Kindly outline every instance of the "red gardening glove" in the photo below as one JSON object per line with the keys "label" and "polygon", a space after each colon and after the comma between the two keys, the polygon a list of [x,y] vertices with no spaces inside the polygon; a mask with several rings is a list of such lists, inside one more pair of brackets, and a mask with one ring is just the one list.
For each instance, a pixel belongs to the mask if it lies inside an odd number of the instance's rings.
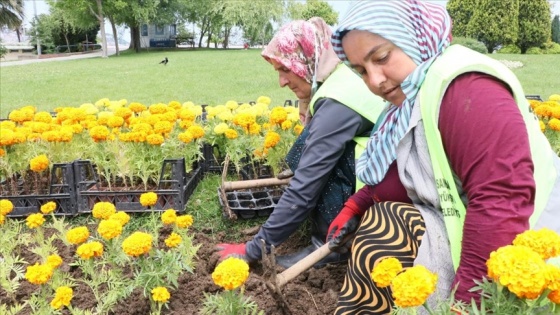
{"label": "red gardening glove", "polygon": [[344,207],[331,224],[328,230],[327,237],[327,241],[331,250],[344,253],[348,250],[346,243],[348,243],[347,236],[354,233],[358,227],[362,216],[365,212],[365,210],[361,210],[353,200],[349,199],[345,204]]}
{"label": "red gardening glove", "polygon": [[219,258],[220,261],[225,259],[229,257],[236,257],[244,260],[248,262],[249,260],[246,253],[246,247],[245,243],[241,244],[233,244],[221,243],[223,244],[219,244],[215,247],[219,250],[220,260]]}

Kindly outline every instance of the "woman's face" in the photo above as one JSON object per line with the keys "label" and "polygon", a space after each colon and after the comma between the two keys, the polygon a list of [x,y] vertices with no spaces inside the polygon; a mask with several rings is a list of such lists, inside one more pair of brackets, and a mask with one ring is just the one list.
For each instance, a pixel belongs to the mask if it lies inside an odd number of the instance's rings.
{"label": "woman's face", "polygon": [[280,63],[272,59],[270,61],[279,75],[279,85],[282,87],[288,86],[296,96],[300,99],[306,99],[310,98],[311,94],[311,84],[304,79],[298,76],[289,69]]}
{"label": "woman's face", "polygon": [[391,42],[380,36],[367,31],[357,30],[351,30],[342,38],[342,45],[345,53],[353,69],[361,75],[368,88],[375,94],[395,105],[400,106],[406,98],[400,86],[406,77],[417,67],[413,60],[399,48]]}

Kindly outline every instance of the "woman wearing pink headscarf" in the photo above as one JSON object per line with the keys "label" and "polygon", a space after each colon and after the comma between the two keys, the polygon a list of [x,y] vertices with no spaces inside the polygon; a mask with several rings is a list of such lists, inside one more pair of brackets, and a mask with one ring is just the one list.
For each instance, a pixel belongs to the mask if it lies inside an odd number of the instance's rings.
{"label": "woman wearing pink headscarf", "polygon": [[[379,113],[384,105],[381,99],[370,93],[364,83],[345,65],[337,57],[330,42],[331,30],[321,18],[313,18],[308,21],[298,20],[284,25],[261,54],[274,68],[278,73],[280,86],[290,88],[299,99],[301,117],[307,122],[306,126],[286,159],[294,175],[273,212],[254,238],[244,244],[219,244],[221,259],[233,255],[252,261],[261,260],[261,240],[265,241],[267,247],[281,245],[308,217],[311,222],[312,237],[310,246],[295,254],[277,257],[277,263],[287,268],[306,256],[324,243],[328,226],[341,209],[344,202],[356,189],[355,166],[355,155],[356,144],[352,139],[360,135],[368,136]],[[334,253],[316,266],[323,265],[327,263],[345,261],[345,256]]]}

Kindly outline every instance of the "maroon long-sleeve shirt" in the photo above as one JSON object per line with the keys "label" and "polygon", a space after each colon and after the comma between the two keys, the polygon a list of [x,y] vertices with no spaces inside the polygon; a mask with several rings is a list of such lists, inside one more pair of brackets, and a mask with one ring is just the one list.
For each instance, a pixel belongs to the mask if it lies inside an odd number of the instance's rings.
{"label": "maroon long-sleeve shirt", "polygon": [[[533,174],[533,165],[525,123],[509,89],[501,82],[490,76],[479,73],[468,73],[460,76],[451,83],[444,96],[440,110],[439,127],[445,151],[454,172],[460,180],[468,198],[463,234],[461,259],[453,285],[459,284],[454,298],[467,302],[474,298],[479,301],[479,293],[467,291],[475,285],[474,280],[479,280],[487,275],[486,261],[491,252],[502,246],[510,244],[516,235],[529,228],[528,219],[534,210],[535,185]],[[411,202],[398,176],[397,165],[394,161],[382,182],[373,186],[365,186],[350,198],[362,209],[372,206],[374,202],[387,201]]]}

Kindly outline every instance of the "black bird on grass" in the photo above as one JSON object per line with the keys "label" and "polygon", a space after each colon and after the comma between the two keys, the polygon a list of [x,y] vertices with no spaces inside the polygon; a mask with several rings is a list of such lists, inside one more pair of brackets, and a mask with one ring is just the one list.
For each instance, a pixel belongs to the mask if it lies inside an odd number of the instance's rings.
{"label": "black bird on grass", "polygon": [[158,64],[162,64],[166,65],[168,63],[168,59],[166,56],[163,61],[162,59],[162,61]]}

